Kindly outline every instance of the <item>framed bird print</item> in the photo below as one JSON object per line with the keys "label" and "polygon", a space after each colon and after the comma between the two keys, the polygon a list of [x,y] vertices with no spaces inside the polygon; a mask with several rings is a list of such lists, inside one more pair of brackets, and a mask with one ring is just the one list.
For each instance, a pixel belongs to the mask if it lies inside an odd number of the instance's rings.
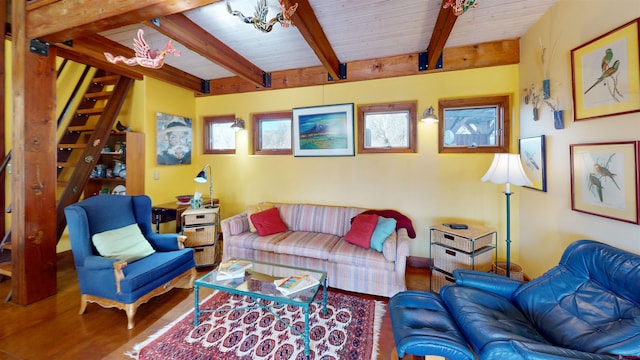
{"label": "framed bird print", "polygon": [[527,187],[545,192],[547,191],[546,178],[546,164],[545,141],[545,135],[541,135],[539,136],[519,139],[519,152],[523,164],[523,168],[527,176],[532,181],[532,186],[525,186]]}
{"label": "framed bird print", "polygon": [[636,224],[640,223],[638,213],[639,200],[638,195],[638,148],[639,140],[622,142],[579,144],[570,145],[571,183],[571,196],[572,210],[617,220]]}
{"label": "framed bird print", "polygon": [[572,50],[571,55],[573,94],[574,120],[581,120],[640,111],[640,62],[639,39],[639,19],[636,19],[616,29]]}

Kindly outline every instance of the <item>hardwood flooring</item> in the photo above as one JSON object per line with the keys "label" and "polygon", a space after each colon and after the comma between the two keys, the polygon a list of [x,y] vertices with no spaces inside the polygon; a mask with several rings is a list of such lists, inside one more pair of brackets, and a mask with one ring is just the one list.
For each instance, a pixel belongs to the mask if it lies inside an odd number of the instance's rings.
{"label": "hardwood flooring", "polygon": [[[129,359],[124,353],[193,307],[193,291],[189,289],[175,289],[151,300],[139,308],[135,318],[136,322],[134,329],[127,331],[127,321],[124,311],[113,309],[106,309],[94,304],[89,304],[84,315],[78,315],[80,297],[73,260],[70,252],[58,255],[57,294],[28,306],[21,306],[10,303],[0,303],[0,360],[13,359]],[[386,312],[382,325],[378,360],[393,359],[393,340],[388,312]],[[424,268],[408,267],[407,274],[407,288],[414,290],[429,290],[429,270]],[[10,290],[10,281],[0,281],[0,299],[4,299]],[[210,268],[199,269],[200,276],[206,273]]]}

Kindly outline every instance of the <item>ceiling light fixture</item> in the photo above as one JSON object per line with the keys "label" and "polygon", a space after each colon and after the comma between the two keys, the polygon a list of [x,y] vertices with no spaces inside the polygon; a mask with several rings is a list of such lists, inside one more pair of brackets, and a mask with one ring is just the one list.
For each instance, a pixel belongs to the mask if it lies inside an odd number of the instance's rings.
{"label": "ceiling light fixture", "polygon": [[478,4],[476,0],[447,0],[443,5],[444,9],[451,7],[455,16],[458,16],[464,13],[468,10],[473,7],[474,8],[478,7]]}
{"label": "ceiling light fixture", "polygon": [[133,39],[135,53],[135,57],[129,58],[122,56],[114,56],[110,53],[104,51],[105,58],[110,62],[115,64],[119,62],[122,62],[127,65],[132,66],[138,65],[147,68],[158,69],[162,67],[164,63],[164,59],[167,54],[170,54],[176,56],[180,56],[181,52],[173,47],[172,40],[169,40],[166,44],[163,51],[160,52],[156,49],[152,51],[143,37],[144,33],[143,29],[139,29],[136,38]]}
{"label": "ceiling light fixture", "polygon": [[245,124],[244,120],[240,119],[241,118],[236,118],[233,123],[232,122],[231,128],[235,130],[236,132],[241,130],[245,128]]}
{"label": "ceiling light fixture", "polygon": [[265,33],[270,32],[275,24],[279,22],[282,27],[286,28],[292,25],[291,17],[295,12],[299,4],[297,3],[287,9],[284,4],[284,0],[279,0],[281,11],[274,17],[267,21],[267,17],[269,10],[267,3],[267,0],[258,0],[257,4],[256,4],[254,16],[250,17],[246,17],[239,11],[232,9],[228,0],[226,0],[227,11],[232,15],[240,18],[244,23],[252,24],[257,29]]}
{"label": "ceiling light fixture", "polygon": [[432,105],[430,107],[423,112],[423,116],[421,120],[424,122],[431,123],[435,123],[439,121],[439,120]]}

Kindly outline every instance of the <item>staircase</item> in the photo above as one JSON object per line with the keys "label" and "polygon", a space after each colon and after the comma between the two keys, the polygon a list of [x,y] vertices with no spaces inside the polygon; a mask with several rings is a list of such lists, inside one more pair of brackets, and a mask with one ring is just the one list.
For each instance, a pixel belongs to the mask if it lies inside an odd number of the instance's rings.
{"label": "staircase", "polygon": [[[109,138],[121,108],[125,101],[133,80],[123,76],[108,74],[103,70],[97,69],[80,102],[58,143],[57,167],[58,179],[57,224],[57,239],[59,240],[66,226],[66,219],[64,215],[64,208],[68,205],[79,201],[99,155]],[[12,273],[11,252],[11,230],[9,229],[0,242],[0,281],[5,277],[11,277]],[[72,103],[80,88],[88,71],[88,66],[77,84],[67,103],[67,107]],[[68,110],[64,109],[58,121],[59,128]],[[0,171],[5,171],[6,165],[11,156],[10,151]],[[10,300],[10,293],[4,301]],[[60,67],[59,72],[64,68]]]}
{"label": "staircase", "polygon": [[69,205],[78,201],[95,165],[95,161],[106,144],[114,126],[118,115],[133,82],[130,78],[117,75],[109,75],[99,69],[95,74],[90,85],[58,144],[58,184],[63,189],[58,199],[57,210],[57,235],[59,240],[66,226],[66,219],[64,215],[64,208]]}

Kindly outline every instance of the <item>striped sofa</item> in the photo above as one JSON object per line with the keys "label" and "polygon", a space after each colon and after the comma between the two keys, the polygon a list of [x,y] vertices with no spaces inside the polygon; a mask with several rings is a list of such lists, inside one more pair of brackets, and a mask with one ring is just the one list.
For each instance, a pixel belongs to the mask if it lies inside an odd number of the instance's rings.
{"label": "striped sofa", "polygon": [[350,228],[352,218],[367,209],[360,208],[302,204],[273,204],[278,208],[280,215],[288,230],[284,232],[267,236],[260,236],[255,232],[250,232],[249,221],[246,212],[221,220],[224,243],[223,248],[223,261],[233,257],[238,257],[327,271],[327,286],[350,291],[388,297],[406,289],[405,280],[406,261],[409,251],[409,237],[405,228],[400,228],[385,240],[382,252],[357,246],[347,242],[343,238]]}

